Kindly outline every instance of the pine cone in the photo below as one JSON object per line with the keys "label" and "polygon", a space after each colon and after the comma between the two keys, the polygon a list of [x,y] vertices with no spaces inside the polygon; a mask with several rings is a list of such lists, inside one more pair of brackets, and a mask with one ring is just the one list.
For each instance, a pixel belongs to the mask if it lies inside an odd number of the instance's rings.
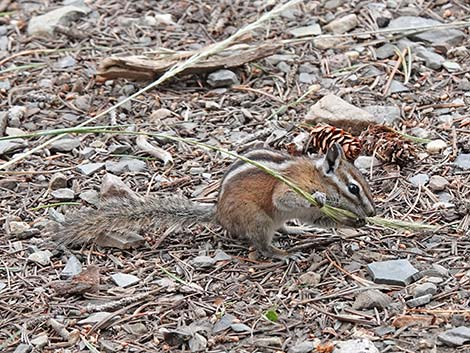
{"label": "pine cone", "polygon": [[414,144],[392,129],[382,125],[375,125],[369,127],[366,131],[361,134],[362,147],[365,154],[370,155],[375,155],[380,160],[385,163],[395,163],[402,166],[415,160],[417,156],[417,149]]}
{"label": "pine cone", "polygon": [[339,143],[342,147],[346,157],[351,161],[355,160],[361,151],[361,143],[359,139],[348,132],[342,129],[325,124],[312,127],[313,126],[304,125],[309,131],[311,137],[308,144],[308,147],[312,146],[316,151],[324,154],[332,146],[336,143]]}

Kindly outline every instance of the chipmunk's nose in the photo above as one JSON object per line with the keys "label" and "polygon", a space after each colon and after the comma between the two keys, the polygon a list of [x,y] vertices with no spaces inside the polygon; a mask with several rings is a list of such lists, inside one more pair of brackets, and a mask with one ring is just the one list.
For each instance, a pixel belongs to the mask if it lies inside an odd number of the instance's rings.
{"label": "chipmunk's nose", "polygon": [[366,212],[366,214],[368,217],[372,217],[376,215],[377,214],[376,212],[376,208],[374,204],[371,204],[368,208]]}

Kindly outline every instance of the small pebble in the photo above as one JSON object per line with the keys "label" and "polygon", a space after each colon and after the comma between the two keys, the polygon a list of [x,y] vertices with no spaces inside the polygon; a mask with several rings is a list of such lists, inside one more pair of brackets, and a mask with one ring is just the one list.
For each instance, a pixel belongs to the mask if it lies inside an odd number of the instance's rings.
{"label": "small pebble", "polygon": [[55,199],[63,201],[73,200],[75,197],[75,195],[74,191],[68,188],[60,188],[62,189],[58,189],[51,192],[51,194]]}
{"label": "small pebble", "polygon": [[310,271],[299,276],[299,280],[302,284],[310,286],[315,286],[319,284],[321,280],[321,275],[317,273]]}
{"label": "small pebble", "polygon": [[117,273],[112,275],[111,276],[111,277],[116,284],[120,287],[124,288],[130,286],[139,282],[140,280],[139,278],[135,276],[130,274],[121,273]]}
{"label": "small pebble", "polygon": [[426,295],[430,294],[433,295],[437,292],[437,287],[434,283],[430,283],[428,282],[426,283],[419,284],[414,287],[412,291],[413,297],[416,298]]}
{"label": "small pebble", "polygon": [[414,186],[418,187],[423,186],[427,184],[430,178],[429,177],[427,174],[419,173],[421,174],[414,175],[413,177],[409,178],[409,180]]}
{"label": "small pebble", "polygon": [[9,224],[9,230],[10,234],[15,235],[21,234],[22,233],[30,228],[29,224],[25,222],[19,221],[10,221]]}
{"label": "small pebble", "polygon": [[39,264],[45,266],[49,264],[50,262],[50,258],[53,254],[48,250],[44,250],[46,251],[37,251],[33,253],[28,256],[28,260]]}
{"label": "small pebble", "polygon": [[464,154],[465,153],[460,153],[462,154],[459,154],[454,162],[456,166],[464,170],[466,170],[470,169],[470,153]]}
{"label": "small pebble", "polygon": [[440,153],[447,147],[447,143],[444,141],[440,139],[431,141],[426,145],[426,149],[429,154],[436,154]]}
{"label": "small pebble", "polygon": [[239,81],[237,76],[234,72],[229,70],[223,69],[224,70],[219,70],[208,75],[207,81],[210,86],[213,87],[225,87],[233,85],[239,84]]}
{"label": "small pebble", "polygon": [[434,175],[430,178],[428,187],[429,185],[430,190],[435,191],[443,191],[449,184],[449,182],[443,177],[438,175]]}
{"label": "small pebble", "polygon": [[212,266],[216,263],[216,259],[213,258],[208,256],[196,256],[191,262],[192,266],[193,266],[196,268],[207,268]]}
{"label": "small pebble", "polygon": [[55,190],[65,188],[67,187],[67,178],[64,174],[59,172],[60,173],[55,173],[51,178],[49,182],[49,187],[51,190]]}
{"label": "small pebble", "polygon": [[410,308],[412,308],[424,305],[430,302],[432,298],[433,295],[431,294],[425,294],[427,295],[420,296],[416,298],[408,300],[406,303]]}

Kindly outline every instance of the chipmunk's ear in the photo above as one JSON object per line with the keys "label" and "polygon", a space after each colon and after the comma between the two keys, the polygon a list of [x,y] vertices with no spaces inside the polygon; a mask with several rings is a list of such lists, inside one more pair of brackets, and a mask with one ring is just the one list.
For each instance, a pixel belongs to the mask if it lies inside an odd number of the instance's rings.
{"label": "chipmunk's ear", "polygon": [[335,172],[339,165],[341,160],[345,158],[344,152],[340,144],[336,143],[331,147],[329,148],[325,156],[324,161],[324,166],[323,166],[326,174],[333,173]]}

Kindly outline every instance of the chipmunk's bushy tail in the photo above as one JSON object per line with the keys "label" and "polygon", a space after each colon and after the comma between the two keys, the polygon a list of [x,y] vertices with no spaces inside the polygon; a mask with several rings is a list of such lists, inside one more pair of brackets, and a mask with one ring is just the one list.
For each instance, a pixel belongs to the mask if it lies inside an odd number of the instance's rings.
{"label": "chipmunk's bushy tail", "polygon": [[193,202],[182,196],[161,197],[163,198],[154,197],[138,199],[134,198],[118,198],[112,199],[102,204],[99,209],[89,209],[80,211],[67,217],[54,231],[54,237],[57,242],[66,246],[84,243],[113,232],[119,233],[139,230],[145,228],[152,228],[156,229],[174,226],[184,226],[196,223],[216,223],[215,206],[211,205],[205,205]]}

